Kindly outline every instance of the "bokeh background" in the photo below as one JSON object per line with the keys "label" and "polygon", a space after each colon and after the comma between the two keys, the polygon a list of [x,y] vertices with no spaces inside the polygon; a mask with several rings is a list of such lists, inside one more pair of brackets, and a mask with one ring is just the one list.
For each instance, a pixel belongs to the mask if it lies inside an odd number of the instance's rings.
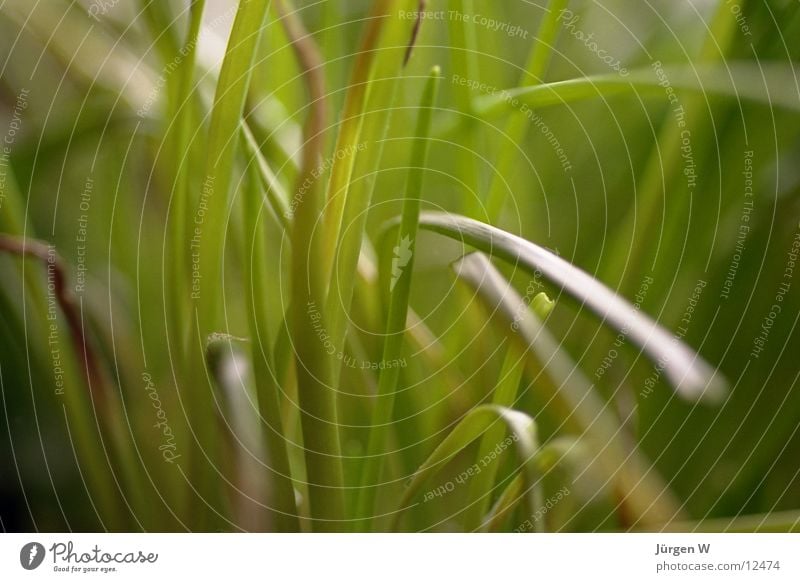
{"label": "bokeh background", "polygon": [[[488,219],[489,191],[507,193],[494,224],[555,251],[617,291],[693,347],[728,379],[731,395],[718,406],[681,400],[637,348],[613,343],[617,334],[553,287],[512,268],[501,267],[522,295],[528,287],[547,291],[557,302],[546,324],[603,397],[625,434],[648,459],[681,502],[687,521],[779,513],[789,525],[800,519],[800,332],[800,271],[794,271],[800,231],[800,87],[796,74],[800,48],[800,8],[794,0],[570,1],[564,13],[544,79],[525,78],[525,63],[547,5],[546,1],[428,1],[421,27],[394,105],[366,229],[374,242],[383,222],[398,213],[419,94],[432,64],[443,67],[422,206]],[[49,339],[46,265],[0,253],[0,530],[183,529],[183,520],[171,501],[183,482],[162,458],[147,377],[157,386],[159,400],[181,447],[189,440],[182,391],[190,390],[172,366],[167,295],[173,274],[166,257],[171,204],[170,161],[161,146],[169,125],[170,63],[156,24],[136,1],[5,0],[0,6],[0,136],[2,140],[0,230],[49,242],[62,257],[84,330],[118,396],[117,429],[136,447],[132,458],[120,459],[101,432],[62,313],[57,314],[61,366],[68,391],[83,392],[83,414],[68,414]],[[502,364],[501,331],[483,324],[486,317],[448,267],[465,249],[431,234],[419,235],[411,304],[441,342],[443,368],[428,370],[412,349],[392,429],[397,449],[395,490],[434,448],[453,419],[484,399]],[[287,38],[273,15],[262,39],[252,84],[258,105],[249,113],[281,181],[290,189],[296,170],[283,158],[298,145],[307,97]],[[598,83],[593,97],[536,109],[522,136],[508,135],[509,112],[483,116],[473,110],[482,95],[526,84],[611,75],[626,81],[618,69],[653,73],[658,62],[683,69],[699,91],[678,89],[671,103],[665,86],[613,92]],[[297,12],[323,53],[331,116],[337,123],[371,2],[346,0],[296,1]],[[237,3],[219,0],[208,3],[198,53],[198,92],[211,93]],[[345,368],[341,384],[357,394],[340,400],[343,449],[355,458],[363,452],[368,405],[362,396],[374,387],[375,375]],[[248,338],[242,282],[241,230],[230,213],[224,292],[224,333]],[[609,501],[593,505],[579,501],[552,518],[554,529],[595,531],[628,527]],[[104,517],[86,480],[110,467],[123,483],[126,462],[146,486],[140,491],[106,490],[119,506],[133,508],[117,521]],[[352,333],[370,359],[379,360],[381,326],[364,313],[375,298],[357,288]],[[526,381],[518,407],[535,415],[544,442],[562,433],[563,416]],[[464,504],[465,490],[446,497],[436,511],[415,510],[415,528],[454,529],[449,516]],[[270,218],[266,256],[273,281],[288,281],[286,237]],[[752,99],[703,90],[714,69]],[[197,112],[196,138],[185,162],[202,168],[205,113]],[[178,34],[186,34],[186,2],[162,3]],[[289,284],[265,300],[270,313],[281,314],[288,304]],[[89,453],[75,449],[75,430],[88,430],[96,446]],[[454,390],[447,375],[470,379]],[[686,124],[679,128],[675,107],[681,106]],[[151,513],[136,513],[136,504],[153,507]]]}

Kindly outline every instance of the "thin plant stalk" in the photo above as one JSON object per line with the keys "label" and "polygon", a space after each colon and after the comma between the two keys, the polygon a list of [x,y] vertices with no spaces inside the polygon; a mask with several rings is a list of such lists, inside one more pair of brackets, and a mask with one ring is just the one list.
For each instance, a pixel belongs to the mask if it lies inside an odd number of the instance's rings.
{"label": "thin plant stalk", "polygon": [[498,423],[504,424],[513,441],[524,486],[523,496],[527,509],[532,512],[534,508],[541,506],[541,488],[536,465],[536,457],[539,447],[537,428],[533,419],[523,412],[493,405],[482,405],[473,409],[462,418],[412,476],[396,511],[392,514],[391,530],[397,529],[404,512],[413,506],[411,502],[431,475],[451,460],[457,454],[477,439],[491,427]]}
{"label": "thin plant stalk", "polygon": [[272,351],[267,338],[269,316],[264,299],[268,292],[264,228],[265,201],[261,195],[261,177],[257,167],[258,161],[251,159],[248,169],[248,178],[245,188],[243,211],[246,247],[243,252],[245,259],[244,284],[255,386],[270,475],[266,503],[272,511],[272,522],[276,531],[299,531],[294,487],[287,452],[287,444],[281,412],[281,396],[272,361]]}
{"label": "thin plant stalk", "polygon": [[[513,408],[517,403],[519,385],[523,376],[525,354],[515,343],[509,343],[502,365],[497,384],[492,394],[491,403],[498,406]],[[491,494],[498,468],[497,463],[492,463],[470,480],[470,505],[464,510],[464,531],[477,530],[482,524],[482,520],[490,505]],[[489,454],[503,437],[504,429],[499,423],[491,426],[481,438],[478,453],[476,458],[478,462]],[[535,313],[544,320],[552,309],[554,303],[543,293],[539,293],[531,303]]]}
{"label": "thin plant stalk", "polygon": [[[335,346],[344,346],[347,329],[347,315],[352,299],[366,219],[377,175],[376,171],[382,158],[384,138],[387,133],[398,84],[403,72],[404,57],[413,26],[410,21],[400,19],[398,15],[401,10],[411,10],[416,4],[416,0],[389,0],[381,3],[374,13],[385,23],[379,26],[376,21],[370,24],[363,45],[369,53],[375,53],[372,71],[368,78],[368,92],[360,100],[357,115],[363,118],[359,133],[353,131],[347,139],[340,135],[336,148],[365,146],[354,157],[353,166],[340,182],[333,182],[334,165],[328,191],[328,207],[325,219],[327,245],[335,245],[326,305],[329,333]],[[357,181],[349,182],[352,175],[361,176]],[[351,85],[350,91],[361,91],[355,86]],[[345,115],[351,115],[346,104]]]}
{"label": "thin plant stalk", "polygon": [[323,265],[319,258],[323,256],[323,238],[318,231],[322,205],[322,192],[315,174],[323,154],[327,112],[322,61],[315,44],[305,31],[296,13],[282,0],[277,5],[300,65],[309,95],[310,109],[304,130],[304,142],[297,184],[297,205],[294,212],[290,235],[292,247],[291,276],[292,299],[290,307],[291,337],[294,353],[308,484],[309,508],[315,531],[333,531],[341,529],[344,516],[344,485],[336,397],[331,360],[317,336],[316,328],[325,328],[324,298],[326,285]]}
{"label": "thin plant stalk", "polygon": [[[131,469],[135,466],[124,434],[118,406],[91,342],[85,333],[80,309],[69,290],[64,262],[52,246],[35,239],[24,239],[0,233],[0,252],[26,259],[31,258],[38,260],[46,269],[49,289],[52,285],[53,300],[59,307],[66,321],[74,356],[83,377],[81,382],[71,362],[63,360],[65,386],[61,387],[65,400],[64,410],[71,441],[84,462],[80,467],[87,473],[90,495],[96,496],[106,521],[101,521],[104,527],[119,530],[126,528],[126,517],[114,492],[124,494],[111,466],[112,461],[103,439],[103,433],[107,435],[115,455],[113,464],[119,466],[137,510],[142,508],[141,501],[137,502],[137,495],[141,490]],[[49,323],[49,334],[58,329],[57,323],[53,319]],[[96,424],[97,434],[89,427]],[[109,466],[104,466],[100,459],[105,459]],[[88,391],[81,388],[82,382]],[[68,385],[74,380],[76,385]],[[94,412],[93,419],[90,410]]]}
{"label": "thin plant stalk", "polygon": [[[459,180],[465,185],[466,193],[460,207],[463,213],[474,218],[480,218],[484,215],[481,202],[477,194],[480,190],[481,166],[476,161],[476,152],[480,151],[480,134],[475,129],[475,125],[472,121],[473,112],[470,87],[457,83],[453,88],[454,92],[455,104],[461,114],[467,121],[465,134],[462,138],[465,147],[457,148],[454,172]],[[449,50],[453,74],[465,79],[475,80],[479,78],[479,65],[476,58],[477,52],[477,42],[474,24],[462,18],[450,18],[448,22],[448,30],[451,46]],[[475,14],[473,0],[449,0],[450,13],[459,14]]]}
{"label": "thin plant stalk", "polygon": [[[439,68],[435,67],[428,78],[420,103],[404,197],[400,229],[397,236],[397,268],[393,275],[383,349],[383,362],[400,361],[407,318],[420,206],[430,141],[429,136],[432,115],[441,76]],[[368,528],[371,521],[371,514],[374,510],[377,482],[380,478],[394,406],[395,395],[400,374],[400,367],[388,366],[380,371],[377,394],[368,439],[367,451],[359,490],[358,515],[363,519],[357,523],[363,528]],[[404,266],[399,264],[402,259],[407,259]]]}
{"label": "thin plant stalk", "polygon": [[[197,244],[199,290],[193,293],[192,315],[194,319],[193,348],[189,350],[189,369],[192,394],[186,397],[188,414],[192,421],[190,429],[198,445],[189,460],[191,480],[199,495],[213,508],[219,503],[220,493],[217,483],[217,470],[219,447],[215,425],[213,390],[205,365],[204,350],[205,338],[215,331],[218,324],[223,255],[226,225],[223,219],[227,214],[241,119],[249,86],[250,76],[269,2],[265,0],[252,0],[239,3],[220,72],[211,113],[210,128],[206,147],[207,157],[201,192],[193,214]],[[206,527],[205,517],[198,514],[198,527]]]}

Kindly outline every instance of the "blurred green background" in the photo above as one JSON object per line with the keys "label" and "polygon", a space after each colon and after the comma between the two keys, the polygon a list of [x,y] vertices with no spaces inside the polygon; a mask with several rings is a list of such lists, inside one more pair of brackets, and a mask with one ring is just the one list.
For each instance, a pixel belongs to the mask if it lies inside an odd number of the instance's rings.
{"label": "blurred green background", "polygon": [[[655,367],[631,345],[614,346],[617,334],[551,286],[542,286],[557,303],[546,324],[607,401],[622,430],[650,460],[681,502],[689,520],[800,510],[800,332],[800,274],[789,270],[800,231],[800,91],[798,83],[768,87],[773,97],[793,106],[695,91],[676,92],[686,116],[694,181],[687,180],[673,108],[664,89],[621,92],[534,110],[540,125],[530,124],[518,143],[507,135],[507,115],[477,116],[467,108],[482,92],[454,82],[455,74],[500,90],[519,85],[546,2],[429,0],[426,11],[444,11],[442,19],[424,19],[395,102],[366,231],[374,241],[382,222],[398,214],[419,93],[432,64],[444,70],[422,206],[488,218],[485,203],[492,187],[508,191],[497,225],[546,247],[600,279],[672,331],[685,327],[682,339],[720,369],[731,385],[730,397],[717,407],[682,401],[662,379],[644,394]],[[121,401],[120,429],[135,445],[135,458],[120,462],[111,447],[99,446],[99,467],[132,461],[147,487],[136,493],[153,505],[152,515],[131,514],[117,522],[101,519],[79,469],[87,460],[74,450],[64,402],[55,385],[44,298],[47,271],[36,261],[0,254],[0,374],[3,410],[0,419],[0,528],[9,531],[116,528],[181,529],[183,521],[169,511],[179,482],[163,460],[142,373],[150,373],[179,442],[187,447],[185,412],[168,345],[167,291],[172,275],[166,255],[173,159],[165,158],[162,140],[172,120],[167,102],[172,85],[156,23],[132,0],[104,3],[13,0],[0,7],[0,128],[4,141],[0,230],[51,242],[63,258],[85,329]],[[796,73],[800,53],[800,7],[793,0],[574,1],[562,20],[545,78],[523,82],[550,82],[615,73],[598,56],[600,49],[630,70],[651,70],[653,62],[689,67],[749,63],[751,73],[776,64]],[[396,411],[397,479],[408,476],[442,438],[442,430],[469,407],[482,401],[501,368],[500,331],[482,324],[485,317],[448,269],[463,246],[421,233],[411,303],[443,345],[447,369],[427,369],[412,349]],[[263,35],[252,83],[256,97],[250,114],[281,182],[291,187],[296,169],[284,157],[297,146],[307,98],[287,38],[273,16]],[[371,2],[330,0],[297,2],[298,13],[322,51],[333,123],[337,122]],[[199,92],[209,93],[224,50],[235,2],[209,2],[198,50]],[[248,337],[242,290],[241,228],[233,216],[228,231],[223,332]],[[340,400],[344,455],[363,453],[366,423],[368,403],[354,395]],[[535,415],[544,442],[562,433],[563,416],[525,380],[519,408]],[[610,515],[611,501],[599,508],[587,503],[555,522],[555,529],[588,530],[626,527]],[[363,313],[371,300],[357,290],[351,332],[371,360],[379,360],[381,327]],[[268,219],[268,270],[274,281],[288,281],[286,240],[273,217]],[[416,522],[444,530],[454,527],[445,517],[462,504],[464,491],[441,501],[443,507]],[[80,368],[60,314],[60,347],[67,378],[80,378]],[[206,114],[199,104],[188,163],[202,165]],[[342,388],[368,394],[375,375],[344,369]],[[188,18],[185,2],[163,2],[177,34],[185,34]],[[502,29],[452,18],[451,9],[509,24]],[[272,314],[286,308],[290,285],[282,284],[282,293],[265,299]],[[522,295],[532,281],[525,273],[503,267]],[[741,88],[765,86],[764,76],[736,79]],[[445,374],[471,379],[455,390]],[[595,373],[614,348],[615,358],[601,376]],[[570,162],[568,171],[554,150],[554,138]],[[85,421],[95,430],[95,414],[87,400]],[[640,302],[636,295],[647,277],[653,280]],[[699,281],[706,282],[695,304],[689,303]],[[767,337],[757,358],[752,352],[758,337]],[[112,497],[130,499],[131,493],[109,492]]]}

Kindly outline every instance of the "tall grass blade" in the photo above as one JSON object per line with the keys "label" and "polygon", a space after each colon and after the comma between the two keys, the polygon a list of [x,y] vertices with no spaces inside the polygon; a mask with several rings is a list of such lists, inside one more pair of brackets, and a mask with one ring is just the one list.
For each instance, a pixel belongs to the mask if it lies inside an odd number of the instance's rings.
{"label": "tall grass blade", "polygon": [[262,26],[265,21],[269,4],[268,0],[250,0],[239,4],[220,71],[211,113],[210,126],[206,150],[207,154],[201,194],[193,211],[197,243],[199,289],[193,294],[193,313],[197,327],[192,335],[195,348],[190,351],[189,370],[194,376],[190,381],[193,393],[187,398],[189,413],[200,450],[190,457],[192,479],[199,493],[212,505],[218,502],[219,491],[215,484],[219,445],[213,422],[214,405],[208,377],[203,374],[205,363],[201,347],[207,336],[218,329],[223,256],[235,156],[237,151],[240,123],[249,87],[250,74],[257,49]]}
{"label": "tall grass blade", "polygon": [[314,529],[322,531],[341,529],[344,516],[344,484],[341,460],[341,450],[332,362],[317,334],[317,329],[325,329],[327,320],[324,305],[326,284],[324,268],[320,260],[324,253],[324,242],[318,228],[322,207],[322,192],[314,175],[323,155],[327,113],[322,62],[316,46],[296,14],[284,0],[277,5],[300,66],[308,92],[310,109],[304,128],[302,157],[295,198],[297,202],[290,233],[292,248],[291,275],[292,300],[290,306],[291,336],[293,344],[308,483],[308,501]]}
{"label": "tall grass blade", "polygon": [[[333,168],[328,191],[328,207],[325,218],[327,244],[334,247],[327,300],[328,329],[334,345],[340,349],[344,344],[347,331],[347,314],[352,300],[367,215],[383,150],[384,138],[387,133],[399,81],[402,77],[404,55],[414,22],[400,18],[399,14],[414,9],[418,0],[382,0],[373,13],[379,18],[368,25],[362,49],[375,54],[364,95],[353,106],[353,113],[359,117],[358,130],[347,125],[349,137],[340,134],[336,147],[358,148],[359,143],[363,146],[354,157],[352,168],[343,167],[339,169],[347,175],[334,183]],[[354,71],[353,81],[360,79],[363,72]],[[351,83],[349,90],[358,93],[362,90]],[[346,106],[344,121],[349,120],[350,111]],[[353,175],[361,178],[350,182]]]}
{"label": "tall grass blade", "polygon": [[[417,226],[429,145],[429,135],[432,115],[440,79],[440,70],[436,66],[430,74],[421,99],[406,183],[400,227],[397,237],[398,258],[392,259],[399,263],[392,279],[388,316],[385,331],[382,362],[392,362],[401,360],[407,319],[417,233]],[[380,477],[394,406],[395,393],[400,375],[400,367],[391,366],[381,369],[367,447],[367,455],[365,459],[358,504],[361,527],[368,527],[373,509],[376,485]],[[400,266],[401,258],[405,264]]]}
{"label": "tall grass blade", "polygon": [[265,298],[268,291],[266,264],[266,243],[264,230],[265,198],[277,201],[278,197],[275,192],[262,196],[261,183],[265,161],[261,158],[251,159],[244,195],[243,220],[245,231],[243,255],[245,259],[245,277],[244,286],[249,328],[252,364],[267,461],[270,474],[266,502],[269,507],[274,509],[273,522],[275,531],[297,531],[299,527],[294,486],[288,458],[286,434],[281,413],[281,394],[267,333],[270,315],[267,311]]}

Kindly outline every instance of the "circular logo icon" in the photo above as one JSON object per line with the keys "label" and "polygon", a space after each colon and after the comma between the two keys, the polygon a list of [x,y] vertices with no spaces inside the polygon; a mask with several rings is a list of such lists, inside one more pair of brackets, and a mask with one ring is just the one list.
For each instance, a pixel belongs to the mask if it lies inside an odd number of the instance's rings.
{"label": "circular logo icon", "polygon": [[37,542],[30,542],[23,546],[20,552],[20,562],[23,568],[27,570],[33,570],[40,566],[45,557],[45,549],[43,545]]}

